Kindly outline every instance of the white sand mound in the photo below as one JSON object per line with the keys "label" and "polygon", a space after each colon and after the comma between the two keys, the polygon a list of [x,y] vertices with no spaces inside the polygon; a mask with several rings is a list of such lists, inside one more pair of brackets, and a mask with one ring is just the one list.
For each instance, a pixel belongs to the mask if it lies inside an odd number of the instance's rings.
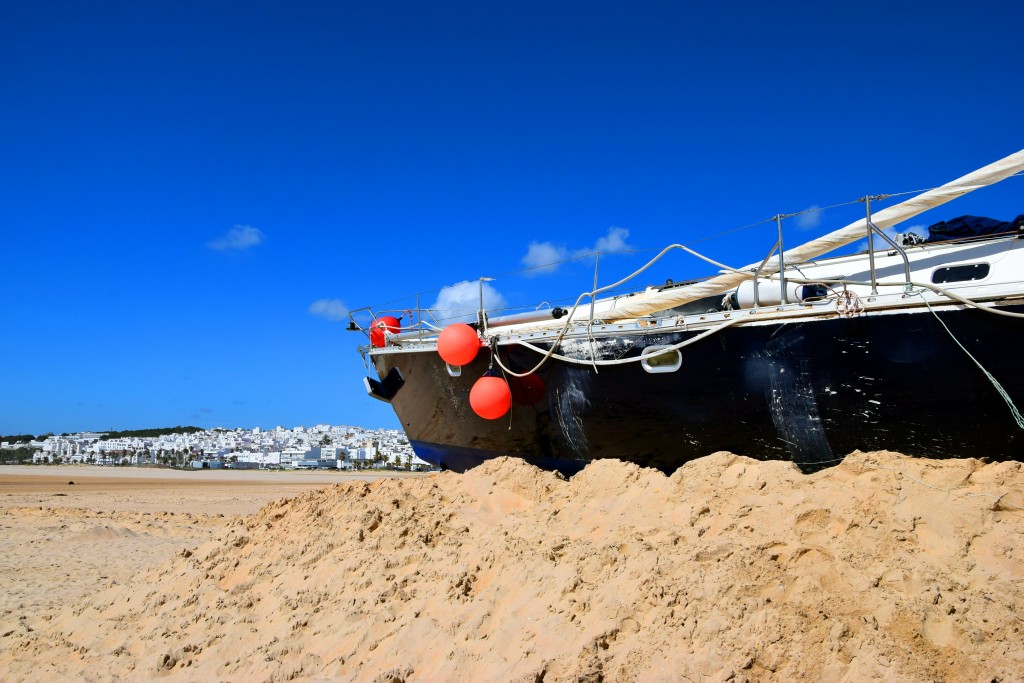
{"label": "white sand mound", "polygon": [[865,680],[1021,680],[1024,669],[1024,536],[1024,473],[1020,463],[911,460],[895,453],[854,453],[836,468],[806,477],[790,465],[718,453],[683,467],[672,476],[615,461],[596,462],[570,481],[512,459],[499,459],[462,475],[343,484],[268,505],[216,541],[53,615],[42,629],[5,634],[0,641],[0,668],[8,679],[223,681],[330,680],[388,681]]}

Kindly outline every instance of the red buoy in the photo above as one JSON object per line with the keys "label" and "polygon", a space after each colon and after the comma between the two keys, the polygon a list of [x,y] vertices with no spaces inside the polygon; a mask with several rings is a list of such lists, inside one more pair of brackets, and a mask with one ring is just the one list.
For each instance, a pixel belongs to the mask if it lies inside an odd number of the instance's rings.
{"label": "red buoy", "polygon": [[386,339],[385,331],[396,335],[400,330],[400,320],[391,316],[382,316],[375,321],[372,325],[370,334],[371,344],[375,347],[385,347]]}
{"label": "red buoy", "polygon": [[522,405],[534,405],[540,402],[544,398],[546,389],[544,381],[537,374],[530,374],[523,377],[510,377],[509,384],[513,401],[517,404]]}
{"label": "red buoy", "polygon": [[493,420],[502,417],[511,409],[511,393],[508,385],[503,378],[491,375],[484,375],[475,383],[470,392],[469,399],[473,411],[482,418]]}
{"label": "red buoy", "polygon": [[455,323],[445,328],[438,337],[437,344],[438,353],[445,362],[453,366],[462,366],[467,365],[473,361],[481,345],[477,332],[470,325],[463,323]]}

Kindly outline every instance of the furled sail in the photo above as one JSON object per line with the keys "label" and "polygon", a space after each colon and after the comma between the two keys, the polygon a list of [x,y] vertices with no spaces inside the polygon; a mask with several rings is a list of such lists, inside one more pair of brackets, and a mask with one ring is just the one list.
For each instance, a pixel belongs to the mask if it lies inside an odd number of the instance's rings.
{"label": "furled sail", "polygon": [[[881,229],[893,226],[972,191],[995,183],[1024,170],[1024,149],[939,187],[925,192],[899,204],[883,209],[872,215],[872,223]],[[602,306],[600,318],[604,320],[614,320],[638,317],[682,305],[701,298],[722,293],[737,286],[750,277],[739,273],[726,273],[702,282],[662,291],[645,292],[617,299],[607,308]],[[861,219],[845,227],[784,252],[784,263],[800,263],[827,253],[837,248],[866,238],[866,219]],[[778,271],[778,261],[774,260],[774,270],[770,262],[761,271],[764,276]],[[580,319],[589,317],[589,310],[582,306],[574,317]],[[752,274],[757,264],[740,269]]]}

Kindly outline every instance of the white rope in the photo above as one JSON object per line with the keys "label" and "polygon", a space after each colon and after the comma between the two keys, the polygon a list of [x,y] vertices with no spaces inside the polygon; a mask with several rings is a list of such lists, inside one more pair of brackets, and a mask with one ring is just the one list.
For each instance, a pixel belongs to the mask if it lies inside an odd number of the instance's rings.
{"label": "white rope", "polygon": [[[501,364],[500,357],[497,361],[503,370],[516,377],[524,377],[539,370],[548,359],[554,359],[576,364],[595,366],[619,365],[643,361],[643,356],[599,361],[594,357],[590,359],[578,359],[554,352],[570,329],[571,313],[550,348],[546,350],[521,340],[515,342],[542,355],[541,360],[530,370],[518,373]],[[927,283],[909,282],[911,286],[936,292],[950,299],[989,313],[1024,319],[1024,314],[1001,310],[961,296],[943,288]],[[836,303],[839,314],[846,318],[864,312],[864,305],[856,294],[847,290],[838,294]],[[736,317],[683,342],[664,348],[662,352],[668,352],[682,348],[744,320]],[[806,284],[833,284],[870,286],[870,283],[847,280],[806,280],[798,278],[787,278],[791,282]],[[983,371],[988,375],[1006,401],[1011,402],[1009,397],[995,379],[982,367]],[[1024,430],[1024,420],[1010,402],[1019,426]],[[878,282],[878,286],[905,286],[909,283],[886,283]],[[582,294],[573,309],[579,306],[584,297],[594,294],[601,290]],[[917,292],[931,312],[931,306],[919,291]],[[593,340],[592,332],[588,324],[588,339]],[[678,247],[688,250],[680,245],[673,245],[665,250]],[[981,367],[969,353],[967,354]]]}
{"label": "white rope", "polygon": [[[944,288],[928,283],[923,283],[912,281],[902,281],[900,282],[877,282],[876,286],[900,287],[904,288],[909,285],[915,288],[933,291],[952,300],[988,313],[1016,318],[1024,318],[1024,313],[1018,313],[1002,310],[994,306],[987,306],[977,301],[964,297]],[[812,280],[800,278],[787,277],[787,282],[803,284],[814,284],[854,286],[870,287],[872,283],[851,280],[837,279],[824,279]],[[912,292],[919,295],[919,292]]]}
{"label": "white rope", "polygon": [[[589,298],[594,299],[599,294],[617,288],[641,274],[671,251],[679,249],[720,268],[736,273],[752,277],[752,274],[745,274],[729,266],[720,263],[702,255],[695,251],[681,244],[674,244],[666,247],[653,258],[640,268],[615,283],[586,292],[580,294],[571,308],[565,316],[565,321],[548,351],[539,348],[519,341],[519,343],[544,355],[533,368],[522,373],[517,373],[502,366],[504,370],[517,377],[524,377],[537,371],[552,357],[571,362],[578,362],[578,360],[555,354],[554,350],[558,347],[572,325],[575,314],[584,299]],[[584,362],[595,367],[599,364],[609,364],[605,361],[597,362]],[[588,325],[594,324],[592,319]],[[630,358],[627,362],[635,362]]]}
{"label": "white rope", "polygon": [[[554,352],[555,344],[547,351],[542,348],[521,340],[515,342],[524,347],[543,355],[542,363],[550,358],[574,364],[607,366],[622,365],[639,362],[646,358],[643,356],[604,360],[574,358],[560,354]],[[742,321],[739,317],[735,319],[728,320],[691,338],[670,346],[661,348],[658,355],[681,349],[702,340],[707,337]],[[495,358],[502,369],[512,375],[518,377],[523,377],[534,372],[540,365],[527,372],[519,373],[510,370],[502,363],[499,355],[495,353]]]}
{"label": "white rope", "polygon": [[[1024,314],[1001,310],[993,306],[985,306],[980,303],[953,293],[955,292],[926,283],[909,282],[912,286],[920,288],[929,289],[949,298],[982,311],[1007,317],[1024,318]],[[884,283],[877,283],[881,285]]]}

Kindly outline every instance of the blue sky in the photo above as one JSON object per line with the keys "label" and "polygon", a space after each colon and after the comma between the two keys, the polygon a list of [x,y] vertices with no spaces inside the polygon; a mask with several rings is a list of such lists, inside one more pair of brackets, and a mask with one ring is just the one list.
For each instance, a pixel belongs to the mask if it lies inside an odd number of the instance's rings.
{"label": "blue sky", "polygon": [[[918,3],[447,2],[42,2],[0,7],[0,313],[0,434],[181,425],[237,427],[337,423],[398,427],[388,407],[365,396],[357,345],[365,341],[334,317],[348,307],[404,308],[433,302],[441,288],[495,274],[494,289],[510,308],[570,298],[592,285],[594,259],[584,258],[550,269],[515,272],[545,256],[569,258],[598,249],[630,251],[601,257],[602,284],[630,272],[667,243],[689,242],[784,213],[845,202],[866,194],[933,187],[1024,147],[1024,96],[1018,35],[1024,16],[1020,2]],[[1024,178],[1014,178],[922,219],[923,224],[970,212],[1009,220],[1024,210]],[[693,245],[733,266],[760,260],[775,239],[764,227]],[[819,225],[788,227],[788,243],[838,227],[859,216],[859,206],[824,211]],[[707,267],[675,255],[638,284],[706,275]]]}

